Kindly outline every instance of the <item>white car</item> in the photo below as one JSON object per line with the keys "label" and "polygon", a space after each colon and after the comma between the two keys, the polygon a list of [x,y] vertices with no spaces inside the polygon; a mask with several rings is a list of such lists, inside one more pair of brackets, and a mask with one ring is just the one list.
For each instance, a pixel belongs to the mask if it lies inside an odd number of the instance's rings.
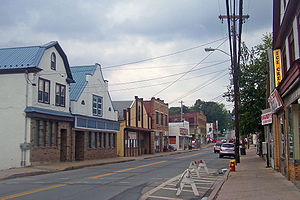
{"label": "white car", "polygon": [[232,143],[223,143],[221,146],[219,153],[219,158],[222,158],[224,156],[231,156],[235,157],[235,145]]}

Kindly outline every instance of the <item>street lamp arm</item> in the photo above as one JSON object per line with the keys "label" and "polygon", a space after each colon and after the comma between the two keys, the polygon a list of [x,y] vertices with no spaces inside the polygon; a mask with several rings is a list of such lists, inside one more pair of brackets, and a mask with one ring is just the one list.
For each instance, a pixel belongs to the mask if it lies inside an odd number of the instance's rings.
{"label": "street lamp arm", "polygon": [[213,48],[209,47],[210,48],[205,48],[205,51],[208,52],[217,50],[231,57],[231,55],[226,52],[222,50],[217,48]]}

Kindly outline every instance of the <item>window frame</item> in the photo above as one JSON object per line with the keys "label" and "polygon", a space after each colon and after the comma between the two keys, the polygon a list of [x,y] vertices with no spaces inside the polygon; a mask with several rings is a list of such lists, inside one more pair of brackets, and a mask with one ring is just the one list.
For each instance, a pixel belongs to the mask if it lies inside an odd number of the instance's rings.
{"label": "window frame", "polygon": [[162,122],[164,122],[163,117],[164,119],[163,115],[164,116],[162,112],[160,116],[161,116],[161,125],[165,124]]}
{"label": "window frame", "polygon": [[[43,78],[39,78],[38,83],[38,102],[41,103],[50,104],[50,98],[51,92],[50,94],[51,84],[50,80],[48,80]],[[48,82],[48,93],[46,92],[46,88]],[[46,100],[46,94],[48,94],[48,98]],[[41,88],[42,86],[42,90]],[[40,93],[41,91],[41,95]]]}
{"label": "window frame", "polygon": [[160,113],[156,112],[156,124],[159,124],[159,114]]}
{"label": "window frame", "polygon": [[56,83],[55,92],[55,105],[58,106],[65,107],[66,101],[66,86],[62,84]]}
{"label": "window frame", "polygon": [[92,97],[92,115],[94,116],[98,116],[102,117],[103,115],[103,97],[96,95],[93,94]]}
{"label": "window frame", "polygon": [[50,67],[52,70],[56,70],[56,55],[53,51],[51,54],[50,61]]}
{"label": "window frame", "polygon": [[290,68],[292,68],[294,60],[295,60],[295,41],[294,43],[295,39],[294,41],[293,27],[292,29],[288,35],[288,42],[289,56]]}

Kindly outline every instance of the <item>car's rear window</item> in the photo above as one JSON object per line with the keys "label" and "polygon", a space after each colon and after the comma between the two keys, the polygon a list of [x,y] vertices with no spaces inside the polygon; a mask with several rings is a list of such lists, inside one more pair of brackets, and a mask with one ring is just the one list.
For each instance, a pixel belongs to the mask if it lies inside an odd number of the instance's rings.
{"label": "car's rear window", "polygon": [[221,143],[216,143],[216,146],[221,146]]}
{"label": "car's rear window", "polygon": [[222,147],[234,147],[234,145],[232,144],[223,144]]}

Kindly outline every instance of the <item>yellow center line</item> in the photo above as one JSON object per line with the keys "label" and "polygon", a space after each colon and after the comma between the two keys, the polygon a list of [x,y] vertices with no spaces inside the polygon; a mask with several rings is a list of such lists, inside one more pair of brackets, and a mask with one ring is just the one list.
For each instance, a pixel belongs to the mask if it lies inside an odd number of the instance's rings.
{"label": "yellow center line", "polygon": [[[47,187],[37,189],[11,195],[3,197],[0,197],[0,200],[6,200],[15,198],[31,194],[35,193],[52,189],[62,187],[68,185],[74,184],[76,182],[70,182],[63,184],[59,184]],[[133,168],[129,168],[117,171],[110,173],[103,174],[91,177],[88,177],[88,179],[94,179],[103,177],[113,175],[115,174],[124,172],[140,168],[145,167],[162,163],[167,162],[167,160],[163,161],[161,161],[153,163],[142,165]]]}
{"label": "yellow center line", "polygon": [[179,157],[174,159],[179,159],[191,157],[202,154],[205,152],[201,152],[199,153],[198,153],[190,155]]}
{"label": "yellow center line", "polygon": [[62,187],[68,185],[66,184],[57,184],[59,185],[55,185],[51,186],[38,189],[25,192],[21,193],[15,194],[8,196],[0,198],[0,200],[6,200],[15,198],[31,194],[43,191],[52,189]]}
{"label": "yellow center line", "polygon": [[165,161],[161,161],[157,162],[144,165],[141,165],[133,168],[129,168],[117,171],[110,173],[99,175],[91,177],[88,177],[88,179],[94,179],[102,177],[111,175],[124,172],[129,171],[140,168],[149,166],[158,164],[162,163],[167,162],[166,159]]}

